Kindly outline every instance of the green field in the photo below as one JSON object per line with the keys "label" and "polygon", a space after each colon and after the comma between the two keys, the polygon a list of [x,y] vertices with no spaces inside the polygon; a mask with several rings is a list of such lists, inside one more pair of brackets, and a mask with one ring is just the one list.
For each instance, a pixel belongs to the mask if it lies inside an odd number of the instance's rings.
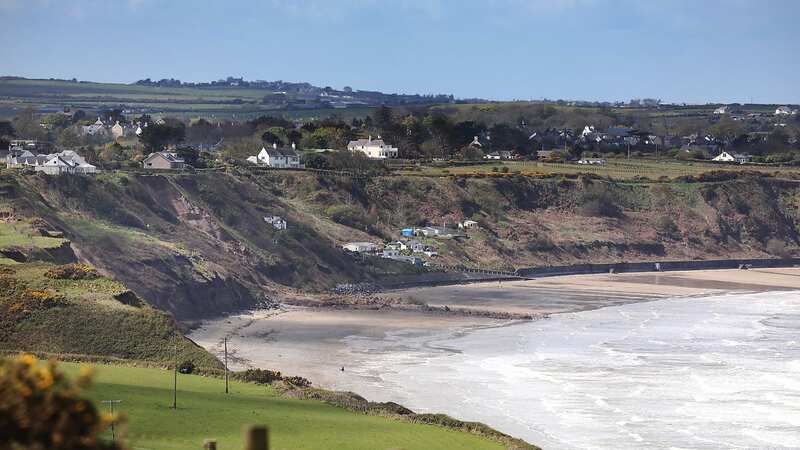
{"label": "green field", "polygon": [[[381,417],[358,414],[315,401],[280,398],[273,388],[231,381],[231,394],[225,395],[223,380],[191,375],[178,375],[178,410],[171,409],[173,373],[165,370],[111,366],[98,366],[94,385],[88,395],[95,400],[122,400],[119,408],[128,418],[127,441],[133,449],[195,450],[202,448],[202,441],[207,438],[218,440],[218,449],[242,449],[240,435],[242,424],[263,424],[269,427],[271,449],[371,449],[503,449],[501,445],[470,434],[449,430],[431,425],[413,424]],[[59,366],[71,375],[77,374],[80,365],[63,363]]]}
{"label": "green field", "polygon": [[401,175],[445,176],[451,174],[460,175],[489,174],[499,172],[505,169],[511,173],[517,172],[525,175],[547,174],[593,174],[623,180],[637,178],[657,179],[663,176],[670,178],[693,175],[722,170],[727,171],[755,171],[786,176],[800,173],[799,168],[744,165],[717,164],[700,162],[685,162],[674,160],[635,159],[609,159],[605,165],[581,165],[573,163],[552,163],[533,161],[506,161],[490,162],[470,165],[442,167],[436,166],[423,166],[416,170],[398,170]]}
{"label": "green field", "polygon": [[116,83],[72,82],[57,80],[25,79],[1,79],[0,84],[0,116],[13,117],[26,107],[48,110],[60,110],[64,108],[91,110],[118,108],[122,105],[127,108],[146,109],[154,118],[164,115],[187,118],[204,117],[247,119],[266,114],[285,117],[289,119],[301,119],[318,118],[337,115],[346,120],[366,116],[373,108],[359,107],[340,109],[329,108],[313,109],[276,109],[275,105],[263,104],[262,99],[269,91],[263,89],[223,87],[158,87]]}

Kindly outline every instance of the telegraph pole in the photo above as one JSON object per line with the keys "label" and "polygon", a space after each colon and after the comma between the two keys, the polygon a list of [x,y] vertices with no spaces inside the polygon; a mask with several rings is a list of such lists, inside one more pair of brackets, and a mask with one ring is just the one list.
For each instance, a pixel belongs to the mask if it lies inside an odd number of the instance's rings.
{"label": "telegraph pole", "polygon": [[227,342],[227,337],[224,337],[224,358],[225,380],[225,393],[227,394],[229,393],[228,380],[228,375]]}
{"label": "telegraph pole", "polygon": [[102,400],[101,403],[109,406],[110,412],[112,419],[111,426],[112,442],[115,441],[115,427],[116,417],[114,417],[114,405],[121,403],[121,400]]}
{"label": "telegraph pole", "polygon": [[177,410],[177,384],[178,362],[178,345],[177,332],[174,336],[174,365],[173,400],[173,404],[172,409]]}

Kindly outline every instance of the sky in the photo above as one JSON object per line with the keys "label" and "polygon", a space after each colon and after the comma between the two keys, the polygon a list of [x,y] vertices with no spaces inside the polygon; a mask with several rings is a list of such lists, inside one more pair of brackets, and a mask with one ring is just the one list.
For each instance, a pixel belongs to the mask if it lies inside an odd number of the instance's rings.
{"label": "sky", "polygon": [[618,101],[645,97],[687,103],[723,102],[800,103],[800,0],[171,0],[0,0],[0,74],[40,78],[70,78],[106,82],[132,82],[144,78],[176,78],[186,81],[208,81],[231,76],[268,80],[306,81],[316,85],[402,93],[441,94],[502,100],[558,99]]}

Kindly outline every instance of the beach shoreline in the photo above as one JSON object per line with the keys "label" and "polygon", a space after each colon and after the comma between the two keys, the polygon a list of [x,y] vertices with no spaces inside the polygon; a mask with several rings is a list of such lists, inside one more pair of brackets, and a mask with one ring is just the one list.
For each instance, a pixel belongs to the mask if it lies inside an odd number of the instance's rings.
{"label": "beach shoreline", "polygon": [[299,306],[290,305],[275,309],[251,311],[203,322],[189,333],[190,338],[216,355],[222,356],[222,339],[228,338],[230,368],[237,370],[255,367],[278,370],[286,374],[304,376],[320,387],[334,389],[343,386],[351,386],[356,382],[349,369],[369,363],[369,356],[351,351],[353,341],[382,339],[394,342],[397,348],[403,348],[403,339],[420,339],[469,333],[475,330],[524,322],[520,317],[546,318],[550,315],[593,310],[610,306],[674,298],[698,297],[731,293],[800,290],[800,269],[780,269],[690,271],[644,274],[571,275],[530,280],[480,283],[466,285],[414,288],[374,295],[376,301],[361,301],[356,304],[321,302],[317,304],[309,297]]}

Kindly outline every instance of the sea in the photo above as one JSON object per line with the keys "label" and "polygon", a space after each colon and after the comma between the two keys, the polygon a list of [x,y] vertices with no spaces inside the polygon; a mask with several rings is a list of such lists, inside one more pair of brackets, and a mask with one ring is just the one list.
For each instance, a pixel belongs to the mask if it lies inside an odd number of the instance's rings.
{"label": "sea", "polygon": [[800,292],[779,292],[668,299],[555,315],[549,319],[433,335],[393,333],[377,339],[354,335],[346,339],[350,353],[358,356],[357,380],[336,388],[351,389],[374,401],[395,401],[418,412],[443,412],[463,420],[478,421],[547,449],[800,449]]}

